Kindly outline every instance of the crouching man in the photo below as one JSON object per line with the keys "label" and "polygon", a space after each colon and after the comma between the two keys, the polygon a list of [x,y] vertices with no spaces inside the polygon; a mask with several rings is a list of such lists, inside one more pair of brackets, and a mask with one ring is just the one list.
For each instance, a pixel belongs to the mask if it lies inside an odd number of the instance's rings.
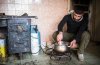
{"label": "crouching man", "polygon": [[[74,12],[70,14],[64,16],[60,23],[59,23],[58,27],[58,31],[56,31],[53,35],[53,39],[57,42],[59,43],[61,41],[70,41],[70,48],[75,49],[73,48],[78,48],[78,51],[77,52],[79,61],[84,61],[84,51],[88,44],[90,39],[90,35],[88,31],[87,32],[88,25],[88,21],[86,17],[84,17],[84,11],[80,9],[74,9]],[[67,24],[67,31],[65,32],[62,31],[64,24]]]}

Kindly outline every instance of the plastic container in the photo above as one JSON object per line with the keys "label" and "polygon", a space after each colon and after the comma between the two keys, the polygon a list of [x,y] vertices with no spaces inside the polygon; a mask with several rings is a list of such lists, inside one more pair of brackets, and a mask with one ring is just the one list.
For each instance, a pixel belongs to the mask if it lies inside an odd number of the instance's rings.
{"label": "plastic container", "polygon": [[6,58],[6,50],[5,43],[5,39],[0,39],[0,55],[1,59],[4,58]]}
{"label": "plastic container", "polygon": [[37,28],[37,26],[33,25],[31,27],[31,51],[32,55],[38,55],[39,54],[40,46],[40,33]]}

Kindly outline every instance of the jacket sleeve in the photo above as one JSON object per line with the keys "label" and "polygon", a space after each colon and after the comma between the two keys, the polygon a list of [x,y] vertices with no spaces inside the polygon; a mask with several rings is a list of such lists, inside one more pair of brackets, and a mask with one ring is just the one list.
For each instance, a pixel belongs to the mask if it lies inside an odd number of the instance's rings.
{"label": "jacket sleeve", "polygon": [[85,20],[83,21],[82,22],[82,23],[80,27],[78,32],[77,33],[75,37],[77,43],[79,43],[81,39],[82,34],[85,30],[86,32],[86,30],[88,26],[88,22],[89,21]]}
{"label": "jacket sleeve", "polygon": [[60,23],[58,25],[58,32],[62,31],[63,27],[67,20],[67,16],[68,15],[64,16]]}

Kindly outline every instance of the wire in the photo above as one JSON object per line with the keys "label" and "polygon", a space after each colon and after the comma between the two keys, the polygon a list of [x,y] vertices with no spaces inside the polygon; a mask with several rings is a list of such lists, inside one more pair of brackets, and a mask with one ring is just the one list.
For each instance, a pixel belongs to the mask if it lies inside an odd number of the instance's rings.
{"label": "wire", "polygon": [[[42,43],[40,46],[40,47],[43,52],[44,53],[48,55],[50,55],[50,53],[46,53],[50,50],[53,50],[53,48],[49,48],[47,45],[47,43],[45,47]],[[42,47],[43,46],[44,46],[46,50],[45,52]],[[42,46],[41,47],[41,45],[42,45]]]}

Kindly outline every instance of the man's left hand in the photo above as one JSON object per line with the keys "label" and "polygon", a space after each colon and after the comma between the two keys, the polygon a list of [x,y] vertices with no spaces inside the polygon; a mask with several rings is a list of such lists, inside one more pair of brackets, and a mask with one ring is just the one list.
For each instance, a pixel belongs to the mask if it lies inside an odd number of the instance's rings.
{"label": "man's left hand", "polygon": [[70,48],[77,48],[78,47],[75,39],[71,41],[70,44]]}

